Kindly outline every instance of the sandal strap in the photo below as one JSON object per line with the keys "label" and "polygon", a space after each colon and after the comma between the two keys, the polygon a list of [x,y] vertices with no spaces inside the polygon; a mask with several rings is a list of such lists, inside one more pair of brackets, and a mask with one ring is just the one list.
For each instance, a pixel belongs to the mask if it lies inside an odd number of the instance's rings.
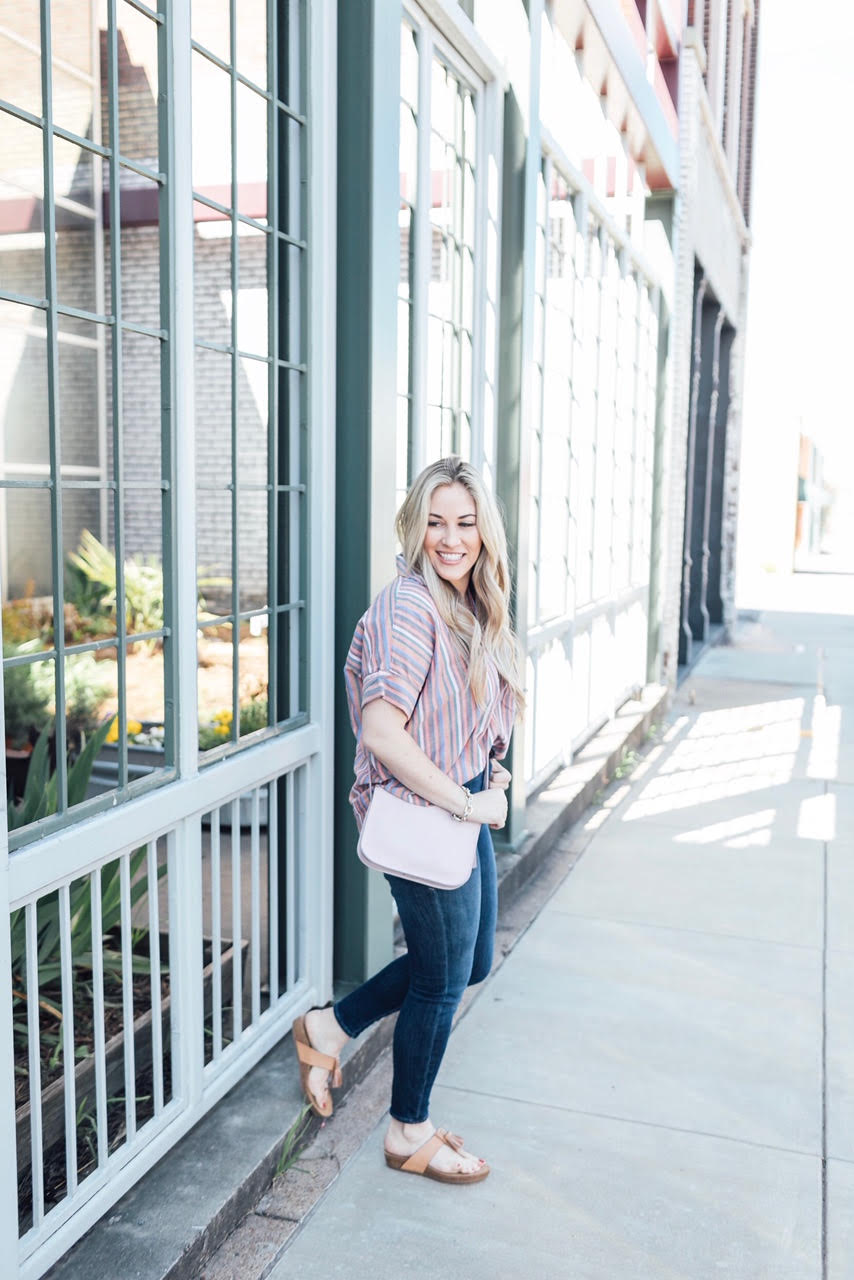
{"label": "sandal strap", "polygon": [[463,1146],[463,1140],[458,1136],[440,1127],[435,1133],[403,1163],[402,1169],[413,1173],[422,1174],[429,1164],[433,1157],[442,1145],[446,1145],[458,1152]]}
{"label": "sandal strap", "polygon": [[296,1041],[296,1048],[298,1059],[307,1065],[324,1069],[332,1073],[332,1085],[337,1088],[341,1086],[341,1071],[338,1059],[327,1054],[322,1053],[303,1041]]}

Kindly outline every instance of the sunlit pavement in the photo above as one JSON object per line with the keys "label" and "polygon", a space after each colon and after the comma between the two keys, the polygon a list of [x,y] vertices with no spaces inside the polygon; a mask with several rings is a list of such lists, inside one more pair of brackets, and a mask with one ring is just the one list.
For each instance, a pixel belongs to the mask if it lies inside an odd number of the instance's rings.
{"label": "sunlit pavement", "polygon": [[271,1273],[276,1277],[587,1277],[591,1280],[697,1280],[724,1276],[739,1280],[842,1280],[854,1274],[854,589],[854,579],[802,577],[768,591],[739,626],[736,645],[709,651],[681,686],[669,723],[630,778],[617,785],[572,835],[584,854],[454,1032],[435,1095],[433,1115],[491,1160],[493,1174],[475,1188],[452,1188],[386,1170],[381,1159],[382,1124],[347,1167]]}

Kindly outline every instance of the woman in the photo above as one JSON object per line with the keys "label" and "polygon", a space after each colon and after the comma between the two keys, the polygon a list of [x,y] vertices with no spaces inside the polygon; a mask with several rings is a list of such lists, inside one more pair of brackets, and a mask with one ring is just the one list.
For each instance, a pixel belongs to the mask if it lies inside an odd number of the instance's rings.
{"label": "woman", "polygon": [[[397,579],[381,592],[358,624],[344,670],[356,745],[355,780],[350,799],[361,828],[373,783],[406,798],[427,802],[481,825],[476,868],[459,889],[442,890],[388,875],[409,950],[332,1007],[311,1010],[293,1026],[306,1097],[318,1115],[332,1114],[329,1084],[339,1084],[338,1057],[347,1040],[388,1014],[399,1010],[393,1045],[394,1078],[385,1153],[389,1166],[455,1184],[479,1181],[490,1172],[487,1163],[464,1150],[460,1139],[434,1127],[429,1117],[429,1096],[449,1038],[453,1016],[466,986],[482,981],[490,972],[497,906],[495,860],[489,828],[504,826],[510,775],[496,760],[505,754],[513,722],[522,704],[517,643],[508,623],[509,576],[504,529],[496,505],[475,469],[455,456],[428,466],[416,479],[397,516],[397,533],[402,546]],[[482,787],[488,763],[492,766],[487,790]]]}

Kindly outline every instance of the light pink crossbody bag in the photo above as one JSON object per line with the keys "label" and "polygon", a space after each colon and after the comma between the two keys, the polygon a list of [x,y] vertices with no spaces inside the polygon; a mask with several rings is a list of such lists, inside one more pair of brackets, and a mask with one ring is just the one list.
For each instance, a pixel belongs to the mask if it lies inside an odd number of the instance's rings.
{"label": "light pink crossbody bag", "polygon": [[381,872],[440,889],[455,889],[467,882],[477,861],[477,844],[481,824],[469,821],[458,822],[446,811],[438,806],[415,804],[392,794],[381,787],[372,787],[370,802],[362,827],[357,849],[359,857],[364,864]]}

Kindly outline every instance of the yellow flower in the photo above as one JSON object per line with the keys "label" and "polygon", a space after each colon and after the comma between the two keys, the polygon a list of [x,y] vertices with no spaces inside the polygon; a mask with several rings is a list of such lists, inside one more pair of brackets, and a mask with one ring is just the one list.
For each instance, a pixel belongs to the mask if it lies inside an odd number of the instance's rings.
{"label": "yellow flower", "polygon": [[[119,720],[118,715],[114,715],[106,737],[104,742],[111,743],[117,743],[119,736]],[[130,738],[142,732],[142,725],[139,721],[133,720],[127,721],[127,733]]]}
{"label": "yellow flower", "polygon": [[231,725],[233,719],[233,712],[229,709],[223,709],[215,714],[213,718],[215,723]]}
{"label": "yellow flower", "polygon": [[218,736],[225,737],[229,736],[230,732],[230,729],[228,725],[224,723],[219,723],[216,727],[215,731]]}

